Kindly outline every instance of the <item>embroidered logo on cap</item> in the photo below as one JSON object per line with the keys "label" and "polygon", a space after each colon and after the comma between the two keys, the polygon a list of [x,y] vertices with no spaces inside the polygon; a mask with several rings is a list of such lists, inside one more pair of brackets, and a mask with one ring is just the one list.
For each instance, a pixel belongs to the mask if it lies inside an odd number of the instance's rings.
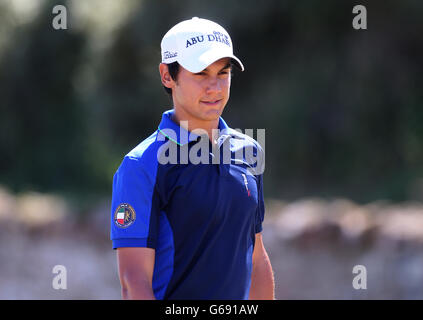
{"label": "embroidered logo on cap", "polygon": [[[214,30],[212,34],[207,34],[206,40],[209,42],[213,42],[214,41],[223,43],[230,47],[231,47],[230,41],[229,40],[229,36],[223,33]],[[204,35],[200,35],[202,36],[191,37],[191,38],[186,40],[186,48],[188,48],[188,47],[204,41]]]}
{"label": "embroidered logo on cap", "polygon": [[164,59],[168,59],[177,57],[177,52],[174,52],[166,51],[162,54],[164,54]]}

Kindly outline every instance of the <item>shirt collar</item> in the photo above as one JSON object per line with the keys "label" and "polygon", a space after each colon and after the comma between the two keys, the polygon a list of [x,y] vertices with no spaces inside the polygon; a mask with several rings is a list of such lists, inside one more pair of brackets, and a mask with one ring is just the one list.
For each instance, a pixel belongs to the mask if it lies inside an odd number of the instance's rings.
{"label": "shirt collar", "polygon": [[[170,140],[180,145],[184,145],[192,141],[196,141],[200,136],[192,132],[190,132],[173,121],[172,117],[174,113],[174,109],[163,112],[162,119],[158,127],[158,131]],[[226,135],[230,135],[230,129],[222,117],[220,117],[218,126],[219,130],[219,137]]]}

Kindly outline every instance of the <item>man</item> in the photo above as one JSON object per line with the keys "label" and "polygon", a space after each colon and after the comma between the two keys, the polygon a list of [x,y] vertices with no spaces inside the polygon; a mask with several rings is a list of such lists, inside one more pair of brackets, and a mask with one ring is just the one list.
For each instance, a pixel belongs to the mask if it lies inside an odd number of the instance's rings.
{"label": "man", "polygon": [[[211,21],[195,17],[178,24],[168,31],[161,41],[162,61],[159,67],[162,84],[171,95],[174,109],[165,112],[157,131],[126,155],[114,177],[111,225],[111,239],[117,252],[119,274],[123,299],[274,299],[274,284],[272,268],[262,240],[261,234],[264,210],[261,162],[253,164],[252,157],[239,150],[251,148],[255,157],[263,152],[257,141],[230,128],[220,116],[229,98],[232,63],[244,70],[241,61],[233,55],[232,42],[227,32],[219,25]],[[213,151],[204,153],[204,148]]]}

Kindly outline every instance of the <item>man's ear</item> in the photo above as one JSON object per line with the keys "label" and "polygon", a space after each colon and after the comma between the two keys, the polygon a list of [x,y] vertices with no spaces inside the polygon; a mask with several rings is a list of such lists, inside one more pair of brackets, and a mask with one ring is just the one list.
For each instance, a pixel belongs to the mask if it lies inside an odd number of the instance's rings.
{"label": "man's ear", "polygon": [[162,84],[166,87],[171,89],[175,86],[175,82],[172,78],[170,74],[168,69],[168,65],[163,63],[160,63],[159,66],[159,70]]}

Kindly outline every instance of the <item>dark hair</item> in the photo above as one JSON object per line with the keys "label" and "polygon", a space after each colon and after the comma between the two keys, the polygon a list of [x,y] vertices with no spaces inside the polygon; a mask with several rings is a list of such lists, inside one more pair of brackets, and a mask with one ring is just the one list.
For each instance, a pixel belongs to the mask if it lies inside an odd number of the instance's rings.
{"label": "dark hair", "polygon": [[[167,63],[169,73],[172,79],[175,81],[177,80],[177,76],[179,72],[180,68],[178,67],[180,66],[178,62],[175,61],[175,62],[168,64]],[[171,99],[172,99],[172,89],[163,86],[164,89]]]}

